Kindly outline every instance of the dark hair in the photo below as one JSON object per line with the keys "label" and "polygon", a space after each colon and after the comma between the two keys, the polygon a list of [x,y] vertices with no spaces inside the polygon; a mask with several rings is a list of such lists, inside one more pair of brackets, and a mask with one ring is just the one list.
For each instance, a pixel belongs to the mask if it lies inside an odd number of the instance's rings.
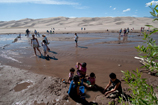
{"label": "dark hair", "polygon": [[87,64],[84,62],[82,63],[82,67],[86,67]]}
{"label": "dark hair", "polygon": [[94,75],[93,71],[90,75],[90,77],[95,77],[95,73]]}
{"label": "dark hair", "polygon": [[47,43],[45,42],[47,41],[43,40],[44,43]]}
{"label": "dark hair", "polygon": [[109,73],[109,77],[112,79],[115,79],[116,78],[116,74],[115,73],[111,73],[110,75]]}
{"label": "dark hair", "polygon": [[76,69],[72,68],[71,67],[70,72],[74,72],[75,70]]}
{"label": "dark hair", "polygon": [[79,80],[79,76],[77,75],[76,74],[73,78],[74,83],[75,82],[78,82]]}

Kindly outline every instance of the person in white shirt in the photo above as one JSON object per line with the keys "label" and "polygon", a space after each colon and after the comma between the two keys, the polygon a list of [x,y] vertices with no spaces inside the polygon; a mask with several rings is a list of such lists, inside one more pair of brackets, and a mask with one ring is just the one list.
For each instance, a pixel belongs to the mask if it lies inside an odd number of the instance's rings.
{"label": "person in white shirt", "polygon": [[34,37],[36,36],[32,35],[31,44],[33,47],[35,55],[37,55],[36,52],[36,48],[38,50],[41,55],[41,53],[39,49],[39,44],[37,38]]}

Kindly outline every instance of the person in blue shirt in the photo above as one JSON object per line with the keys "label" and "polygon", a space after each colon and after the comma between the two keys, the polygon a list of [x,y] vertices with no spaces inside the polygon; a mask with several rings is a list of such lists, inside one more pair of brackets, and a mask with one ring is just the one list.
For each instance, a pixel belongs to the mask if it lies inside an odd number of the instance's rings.
{"label": "person in blue shirt", "polygon": [[80,96],[82,96],[80,90],[80,84],[78,83],[79,81],[79,76],[77,75],[76,74],[73,78],[73,79],[70,84],[68,92],[68,95],[75,101],[84,105],[90,105],[90,103],[88,103],[85,99]]}

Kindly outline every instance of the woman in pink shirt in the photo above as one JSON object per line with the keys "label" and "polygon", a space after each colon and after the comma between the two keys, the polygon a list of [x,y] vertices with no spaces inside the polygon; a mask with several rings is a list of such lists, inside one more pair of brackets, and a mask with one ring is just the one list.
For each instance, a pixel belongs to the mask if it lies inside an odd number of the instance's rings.
{"label": "woman in pink shirt", "polygon": [[87,68],[86,67],[87,64],[84,62],[82,64],[77,62],[77,66],[76,64],[78,71],[77,69],[77,74],[80,76],[85,77]]}

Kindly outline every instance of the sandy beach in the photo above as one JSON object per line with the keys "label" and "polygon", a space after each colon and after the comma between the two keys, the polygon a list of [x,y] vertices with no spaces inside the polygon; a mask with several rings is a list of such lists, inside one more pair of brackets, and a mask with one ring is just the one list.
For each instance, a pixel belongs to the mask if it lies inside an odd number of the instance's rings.
{"label": "sandy beach", "polygon": [[[80,105],[69,98],[67,93],[69,86],[61,81],[63,79],[67,80],[69,71],[72,67],[76,69],[76,62],[87,62],[87,72],[88,76],[91,72],[94,72],[96,76],[96,84],[103,88],[108,84],[109,80],[109,74],[112,72],[116,73],[118,79],[122,80],[122,86],[124,92],[129,94],[128,87],[123,80],[121,70],[125,71],[128,70],[130,71],[138,69],[143,65],[133,57],[138,56],[138,52],[135,48],[136,46],[144,44],[142,40],[143,36],[140,36],[139,29],[148,23],[158,28],[157,24],[152,22],[152,19],[148,18],[120,17],[113,18],[109,17],[105,18],[74,18],[56,17],[58,18],[34,19],[24,19],[17,21],[5,21],[7,22],[0,21],[0,80],[0,84],[3,84],[0,88],[0,104],[3,105],[71,105]],[[44,34],[46,35],[50,44],[48,45],[51,50],[48,54],[49,54],[49,60],[47,60],[43,57],[37,52],[38,56],[34,56],[34,52],[31,43],[31,35],[35,29],[40,32],[40,37],[36,36],[40,44],[43,39],[41,35]],[[107,98],[99,91],[94,91],[86,90],[86,100],[90,102],[96,102],[100,105],[106,105],[113,100]],[[157,95],[158,91],[156,88],[157,84],[157,77],[152,76],[144,72],[143,73],[143,77],[147,78],[148,83],[154,86],[154,90]],[[134,31],[130,32],[127,38],[127,41],[123,42],[123,32],[119,41],[119,34],[118,32],[120,28],[128,28],[126,27],[133,28],[134,26]],[[79,47],[75,47],[74,34],[76,31],[79,37],[78,46]],[[51,28],[54,28],[55,34],[47,34],[45,30],[51,30]],[[31,32],[29,37],[25,36],[25,30],[28,28]],[[158,41],[157,33],[151,36],[157,41]],[[43,50],[42,45],[39,49],[43,55]],[[21,38],[17,38],[19,33],[22,33]],[[86,30],[81,30],[81,28],[86,28]],[[147,27],[144,28],[147,30]],[[106,30],[109,29],[109,32]]]}
{"label": "sandy beach", "polygon": [[[65,33],[65,34],[70,33],[76,33],[74,32],[81,33],[107,33],[107,32],[107,28],[109,30],[108,32],[113,33],[119,32],[120,28],[124,29],[125,28],[130,28],[130,30],[134,28],[135,29],[131,32],[140,32],[140,28],[143,27],[144,27],[146,31],[149,28],[144,25],[153,25],[154,27],[158,27],[157,23],[152,21],[154,19],[149,18],[133,17],[98,17],[90,18],[86,17],[78,18],[57,17],[53,17],[51,18],[34,19],[30,19],[28,18],[15,21],[16,20],[8,21],[0,21],[0,34],[21,33],[25,33],[26,29],[28,29],[33,33],[35,29],[40,33],[46,33],[47,30],[51,30],[55,32],[54,33],[58,34]],[[80,29],[83,28],[83,30]],[[84,29],[85,27],[85,31]]]}
{"label": "sandy beach", "polygon": [[[73,105],[75,104],[67,95],[69,85],[62,83],[61,79],[67,79],[68,77],[69,70],[71,67],[75,68],[76,62],[87,62],[87,74],[94,72],[96,75],[96,84],[99,86],[104,88],[107,84],[109,80],[108,74],[112,72],[117,73],[117,78],[122,79],[122,75],[121,70],[127,70],[131,71],[142,66],[138,60],[134,59],[135,56],[138,56],[138,53],[134,47],[142,43],[143,45],[142,36],[138,36],[140,33],[133,33],[128,36],[128,41],[122,43],[123,36],[119,42],[118,37],[118,33],[93,33],[89,34],[78,34],[79,38],[79,45],[76,49],[74,39],[74,34],[54,34],[46,35],[50,43],[49,46],[51,50],[48,54],[49,54],[50,58],[49,60],[34,55],[33,49],[30,43],[31,37],[27,37],[23,33],[21,39],[19,38],[16,42],[12,43],[19,34],[5,35],[0,35],[1,40],[0,45],[1,48],[0,53],[0,58],[1,68],[0,72],[1,84],[4,84],[1,88],[0,96],[1,96],[0,102],[2,105],[9,104],[22,105],[26,104],[41,105],[51,105],[54,103],[61,105],[63,103],[69,105]],[[100,105],[107,104],[110,100],[105,98],[100,91],[90,91],[86,90],[87,101],[92,101],[96,102]],[[156,80],[156,78],[151,76],[146,73],[143,73],[143,77],[148,76],[148,80]],[[127,85],[122,80],[122,87],[126,89]],[[40,43],[42,41],[42,37],[37,37]],[[158,39],[155,34],[153,36],[157,41]],[[40,47],[41,52],[43,53],[42,47]],[[103,98],[106,100],[99,100]]]}

